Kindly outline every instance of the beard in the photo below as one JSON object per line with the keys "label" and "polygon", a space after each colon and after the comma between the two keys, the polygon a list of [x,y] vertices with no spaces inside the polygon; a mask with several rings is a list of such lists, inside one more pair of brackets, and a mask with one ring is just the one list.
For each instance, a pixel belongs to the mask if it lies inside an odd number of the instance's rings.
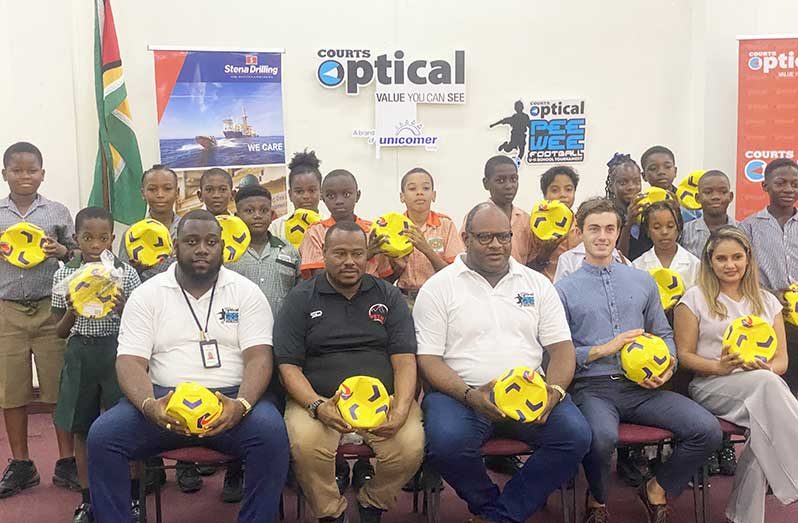
{"label": "beard", "polygon": [[191,260],[182,260],[178,257],[177,263],[182,273],[192,281],[198,284],[202,284],[212,281],[217,278],[220,269],[222,265],[221,259],[215,264],[210,264],[206,270],[202,271],[197,271],[192,264]]}

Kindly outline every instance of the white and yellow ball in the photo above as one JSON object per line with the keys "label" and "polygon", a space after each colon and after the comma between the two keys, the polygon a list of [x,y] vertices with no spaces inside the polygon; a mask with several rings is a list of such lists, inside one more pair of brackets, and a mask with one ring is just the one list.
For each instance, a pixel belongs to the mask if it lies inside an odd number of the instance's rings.
{"label": "white and yellow ball", "polygon": [[129,229],[125,238],[125,246],[129,259],[144,267],[152,267],[167,258],[172,253],[172,243],[169,229],[160,222],[149,217],[133,224]]}
{"label": "white and yellow ball", "polygon": [[43,262],[46,258],[43,248],[46,242],[46,234],[44,230],[33,224],[26,222],[18,222],[5,230],[0,238],[0,250],[8,263],[20,268],[27,269],[34,267]]}
{"label": "white and yellow ball", "polygon": [[573,212],[566,204],[558,200],[542,200],[533,207],[530,218],[530,225],[535,236],[544,241],[559,239],[567,235],[570,230],[573,223]]}
{"label": "white and yellow ball", "polygon": [[784,309],[784,320],[795,326],[798,326],[798,283],[792,283],[785,292],[784,297],[787,305]]}
{"label": "white and yellow ball", "polygon": [[701,204],[697,201],[698,187],[699,181],[705,172],[704,170],[696,170],[691,173],[678,184],[676,194],[678,200],[681,206],[689,210],[701,210]]}
{"label": "white and yellow ball", "polygon": [[215,394],[205,387],[193,382],[183,382],[177,386],[166,407],[166,414],[179,421],[193,434],[201,434],[207,431],[207,427],[222,414],[223,406]]}
{"label": "white and yellow ball", "polygon": [[684,281],[679,273],[668,268],[659,268],[657,269],[650,269],[649,272],[657,284],[663,307],[664,310],[669,310],[678,303],[684,294],[685,290]]}
{"label": "white and yellow ball", "polygon": [[509,370],[497,379],[491,394],[492,401],[505,415],[514,420],[526,423],[530,423],[538,419],[547,407],[548,393],[545,381],[537,372],[527,367],[516,367]]}
{"label": "white and yellow ball", "polygon": [[343,381],[339,387],[340,397],[337,406],[342,417],[351,427],[358,429],[373,429],[386,422],[390,404],[390,398],[384,385],[379,379],[368,376],[352,376]]}
{"label": "white and yellow ball", "polygon": [[757,360],[767,363],[774,357],[778,343],[775,331],[767,321],[757,316],[752,315],[740,317],[732,321],[726,330],[723,337],[723,346],[732,354],[737,353],[745,363],[750,364]]}
{"label": "white and yellow ball", "polygon": [[309,227],[313,224],[322,220],[318,212],[307,209],[300,208],[295,210],[291,217],[284,222],[285,232],[285,237],[294,247],[298,248],[302,241]]}
{"label": "white and yellow ball", "polygon": [[397,258],[405,256],[409,254],[413,251],[413,246],[406,234],[413,225],[409,218],[399,213],[392,212],[384,214],[378,218],[373,222],[371,230],[376,232],[377,235],[386,235],[388,239],[387,243],[382,244],[380,248],[383,253],[391,257]]}
{"label": "white and yellow ball", "polygon": [[70,280],[68,286],[69,296],[76,313],[81,316],[93,319],[102,318],[110,314],[114,307],[114,299],[121,291],[120,287],[113,281],[110,270],[101,264],[97,263],[91,263],[83,266]]}
{"label": "white and yellow ball", "polygon": [[643,333],[632,342],[622,347],[620,356],[621,365],[625,375],[629,380],[640,383],[655,376],[659,377],[668,370],[673,360],[668,347],[662,338],[648,333]]}
{"label": "white and yellow ball", "polygon": [[223,263],[231,263],[237,261],[246,252],[251,240],[251,234],[245,222],[236,216],[226,215],[219,215],[215,217],[220,224],[222,230],[221,237],[224,242]]}

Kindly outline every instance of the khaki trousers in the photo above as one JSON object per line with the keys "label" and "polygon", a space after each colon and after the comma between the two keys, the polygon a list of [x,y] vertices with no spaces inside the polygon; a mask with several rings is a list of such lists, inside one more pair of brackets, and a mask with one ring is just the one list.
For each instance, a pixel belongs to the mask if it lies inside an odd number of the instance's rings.
{"label": "khaki trousers", "polygon": [[[285,421],[289,438],[292,463],[296,478],[316,518],[340,516],[346,509],[348,501],[339,493],[335,479],[335,456],[341,437],[340,433],[328,427],[318,420],[312,418],[307,410],[292,400],[288,400],[285,412]],[[392,508],[401,489],[416,473],[422,461],[424,449],[424,434],[419,405],[414,401],[411,406],[407,421],[392,439],[381,439],[367,432],[362,433],[364,442],[372,448],[376,456],[375,475],[358,493],[357,498],[361,505],[387,510]]]}

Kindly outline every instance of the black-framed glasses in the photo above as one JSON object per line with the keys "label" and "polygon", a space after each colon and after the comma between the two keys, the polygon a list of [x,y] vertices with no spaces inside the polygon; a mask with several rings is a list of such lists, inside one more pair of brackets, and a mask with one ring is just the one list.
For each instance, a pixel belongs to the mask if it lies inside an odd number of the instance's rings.
{"label": "black-framed glasses", "polygon": [[475,233],[469,232],[470,235],[475,238],[480,245],[488,245],[492,242],[494,238],[497,239],[500,244],[507,244],[511,242],[513,234],[511,230],[506,232],[492,233]]}

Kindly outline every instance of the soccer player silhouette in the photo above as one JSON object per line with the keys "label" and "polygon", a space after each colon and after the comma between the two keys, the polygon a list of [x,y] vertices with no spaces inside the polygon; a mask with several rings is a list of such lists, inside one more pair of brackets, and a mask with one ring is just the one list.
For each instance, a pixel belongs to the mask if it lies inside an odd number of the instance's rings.
{"label": "soccer player silhouette", "polygon": [[525,150],[530,119],[528,115],[524,113],[523,102],[519,100],[514,103],[515,113],[512,115],[502,119],[490,125],[490,129],[501,124],[511,126],[510,139],[502,144],[498,147],[498,151],[509,153],[517,148],[519,160],[523,157]]}

